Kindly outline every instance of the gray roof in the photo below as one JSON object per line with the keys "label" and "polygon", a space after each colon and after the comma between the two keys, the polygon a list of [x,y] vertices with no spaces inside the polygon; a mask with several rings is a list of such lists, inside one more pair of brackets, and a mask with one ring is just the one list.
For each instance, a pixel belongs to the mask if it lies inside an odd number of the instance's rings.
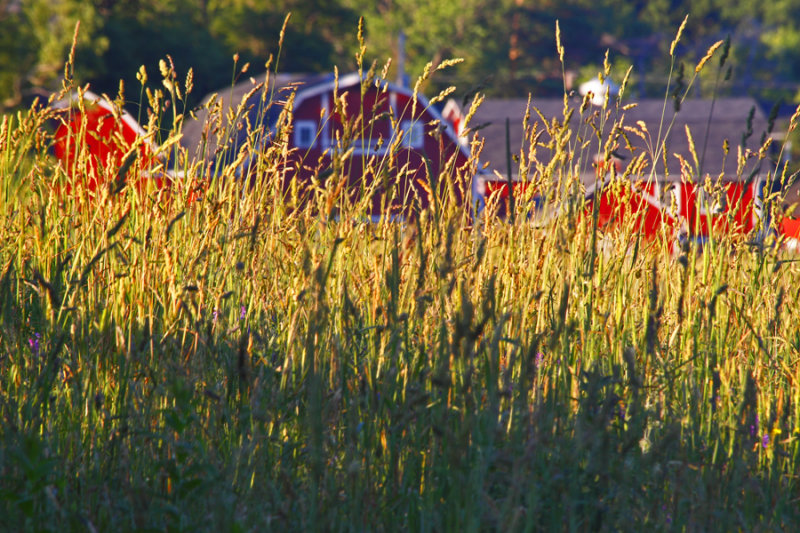
{"label": "gray roof", "polygon": [[[601,152],[596,132],[601,132],[603,144],[608,139],[614,123],[623,119],[624,126],[633,127],[643,133],[639,121],[643,122],[652,140],[666,137],[667,173],[664,168],[663,156],[657,158],[655,169],[657,176],[675,179],[680,175],[680,164],[676,154],[693,164],[686,128],[690,129],[698,159],[702,159],[702,174],[715,177],[723,173],[730,178],[737,178],[736,159],[737,149],[747,128],[749,114],[754,110],[751,122],[752,132],[745,144],[746,148],[758,150],[763,133],[767,130],[768,122],[763,112],[752,98],[721,98],[714,101],[697,99],[684,101],[679,112],[675,113],[672,100],[667,101],[666,108],[662,99],[646,99],[635,102],[623,102],[618,109],[609,103],[610,112],[605,121],[599,108],[590,106],[580,115],[580,101],[570,101],[568,106],[574,110],[570,122],[571,135],[569,146],[575,147],[574,162],[580,162],[580,173],[593,175],[591,164],[595,155]],[[527,99],[486,99],[476,112],[469,125],[474,128],[485,126],[477,132],[485,142],[481,160],[503,175],[507,174],[506,119],[509,123],[509,142],[512,155],[529,149],[529,139],[523,142],[523,121],[528,103]],[[621,137],[616,152],[626,159],[625,164],[644,151],[648,163],[647,174],[651,171],[653,158],[645,140],[631,131],[626,131],[627,141]],[[564,123],[564,99],[534,99],[530,105],[539,111],[548,123]],[[537,141],[536,158],[545,166],[552,158],[554,149],[544,146],[553,139],[545,130]],[[529,124],[539,132],[545,129],[539,115],[532,109]],[[755,164],[751,162],[739,176],[747,177]],[[725,154],[722,146],[727,139],[730,149],[729,156]],[[517,175],[518,163],[512,162],[512,174]],[[667,137],[666,129],[674,117],[674,122]],[[622,107],[630,104],[636,105],[626,110]],[[703,158],[704,142],[707,146]]]}

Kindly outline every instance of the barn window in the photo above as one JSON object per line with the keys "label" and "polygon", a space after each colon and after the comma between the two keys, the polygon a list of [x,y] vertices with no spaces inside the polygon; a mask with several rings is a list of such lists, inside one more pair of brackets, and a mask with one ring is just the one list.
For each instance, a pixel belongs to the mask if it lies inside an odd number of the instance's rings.
{"label": "barn window", "polygon": [[317,125],[315,121],[305,120],[299,120],[295,122],[294,139],[294,143],[297,148],[310,148],[314,146],[317,135]]}
{"label": "barn window", "polygon": [[400,126],[403,137],[403,141],[402,143],[405,148],[420,148],[423,146],[424,138],[424,124],[418,120],[412,121],[405,120],[401,122]]}

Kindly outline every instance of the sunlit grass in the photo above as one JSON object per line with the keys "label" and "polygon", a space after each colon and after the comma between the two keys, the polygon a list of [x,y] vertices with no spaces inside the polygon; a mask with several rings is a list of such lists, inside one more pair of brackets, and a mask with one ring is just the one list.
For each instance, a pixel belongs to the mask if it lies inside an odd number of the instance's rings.
{"label": "sunlit grass", "polygon": [[[525,199],[518,199],[515,224],[488,216],[478,220],[443,194],[439,206],[406,223],[366,223],[359,205],[340,201],[338,219],[322,216],[332,193],[321,187],[304,209],[292,208],[280,194],[285,144],[267,146],[249,190],[225,167],[200,200],[186,194],[128,187],[96,198],[64,193],[68,175],[48,156],[47,110],[35,109],[4,119],[0,142],[0,499],[4,525],[13,530],[501,530],[785,530],[798,521],[798,436],[800,429],[800,310],[797,262],[777,249],[722,236],[703,249],[675,246],[673,234],[642,241],[629,224],[603,234],[584,212],[575,170],[589,159],[573,146],[554,141],[552,164],[528,171],[542,190],[556,190],[547,222],[529,223]],[[203,166],[185,162],[188,183],[202,182]],[[568,132],[552,130],[546,136],[559,140]]]}

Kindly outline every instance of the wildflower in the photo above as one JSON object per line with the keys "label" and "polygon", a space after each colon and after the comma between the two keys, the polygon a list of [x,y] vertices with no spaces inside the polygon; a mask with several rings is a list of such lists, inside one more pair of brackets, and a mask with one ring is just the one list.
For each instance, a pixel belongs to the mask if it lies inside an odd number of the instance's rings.
{"label": "wildflower", "polygon": [[541,352],[537,352],[535,356],[534,364],[536,369],[538,370],[543,364],[543,355]]}
{"label": "wildflower", "polygon": [[34,356],[38,357],[40,348],[40,340],[41,336],[40,333],[34,333],[34,335],[28,339],[28,343],[31,350]]}
{"label": "wildflower", "polygon": [[244,305],[242,305],[240,309],[240,320],[244,320],[246,316],[246,306]]}
{"label": "wildflower", "polygon": [[755,438],[760,424],[759,417],[757,413],[755,416],[754,424],[750,426],[750,434],[751,438]]}
{"label": "wildflower", "polygon": [[218,319],[219,315],[219,311],[218,309],[214,309],[212,313],[214,322],[216,322]]}
{"label": "wildflower", "polygon": [[762,447],[766,449],[768,446],[770,440],[768,432],[767,434],[766,432],[763,436],[761,441]]}

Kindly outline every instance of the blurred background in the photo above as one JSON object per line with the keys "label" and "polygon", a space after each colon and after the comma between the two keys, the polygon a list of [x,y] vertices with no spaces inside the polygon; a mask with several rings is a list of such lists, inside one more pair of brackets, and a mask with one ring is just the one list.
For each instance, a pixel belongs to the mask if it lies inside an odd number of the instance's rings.
{"label": "blurred background", "polygon": [[[675,55],[690,71],[714,42],[731,37],[731,52],[724,72],[705,68],[691,97],[708,98],[717,83],[716,96],[751,96],[768,111],[776,103],[789,115],[800,100],[800,0],[763,3],[741,0],[405,0],[0,0],[0,112],[23,106],[59,87],[77,21],[81,22],[75,61],[75,78],[79,84],[90,83],[93,91],[117,96],[122,79],[129,107],[138,105],[141,88],[135,74],[144,64],[153,87],[159,87],[158,62],[169,54],[180,77],[193,67],[195,88],[189,103],[197,103],[207,92],[231,85],[243,64],[250,62],[249,76],[262,72],[271,53],[281,72],[328,72],[337,64],[341,73],[355,69],[358,20],[363,15],[368,61],[395,58],[389,76],[397,80],[400,52],[405,51],[405,71],[413,82],[427,62],[462,56],[464,63],[438,74],[426,91],[429,95],[445,86],[456,85],[458,101],[478,89],[493,97],[555,97],[596,76],[608,49],[612,80],[620,82],[628,67],[634,67],[627,94],[632,98],[663,97],[669,71],[669,47],[686,13],[690,17]],[[566,52],[564,70],[558,59],[555,42],[556,19]],[[279,33],[287,13],[292,13],[278,59]],[[238,68],[231,58],[238,52]]]}

